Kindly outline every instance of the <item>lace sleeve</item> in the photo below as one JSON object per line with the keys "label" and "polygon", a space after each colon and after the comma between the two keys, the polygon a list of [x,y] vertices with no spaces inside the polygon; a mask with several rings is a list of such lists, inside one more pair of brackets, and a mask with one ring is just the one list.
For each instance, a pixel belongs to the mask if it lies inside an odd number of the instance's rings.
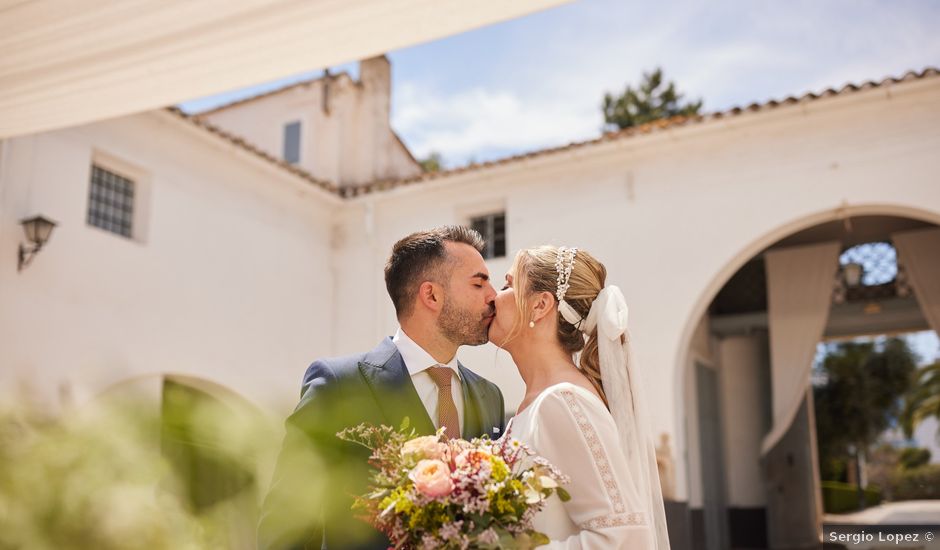
{"label": "lace sleeve", "polygon": [[641,549],[652,548],[652,542],[647,519],[643,514],[630,509],[626,502],[634,502],[628,496],[634,489],[626,473],[626,459],[612,418],[598,398],[577,387],[566,385],[561,389],[555,390],[543,400],[539,408],[535,444],[540,454],[571,478],[571,482],[565,487],[572,497],[564,506],[567,513],[580,532],[563,541],[553,541],[549,548],[620,548]]}

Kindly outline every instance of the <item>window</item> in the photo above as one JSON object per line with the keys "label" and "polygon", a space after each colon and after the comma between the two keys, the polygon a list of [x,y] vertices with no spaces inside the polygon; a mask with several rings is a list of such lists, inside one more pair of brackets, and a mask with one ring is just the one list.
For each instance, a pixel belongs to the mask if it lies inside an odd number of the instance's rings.
{"label": "window", "polygon": [[97,165],[92,165],[89,201],[87,220],[88,224],[128,238],[132,238],[135,191],[135,182],[128,178],[117,174]]}
{"label": "window", "polygon": [[486,243],[486,247],[483,254],[484,259],[489,259],[503,257],[506,255],[506,227],[505,212],[501,212],[491,214],[473,217],[470,224],[472,228],[482,235]]}
{"label": "window", "polygon": [[300,150],[301,122],[296,121],[284,125],[283,156],[285,161],[291,164],[296,164],[300,162]]}

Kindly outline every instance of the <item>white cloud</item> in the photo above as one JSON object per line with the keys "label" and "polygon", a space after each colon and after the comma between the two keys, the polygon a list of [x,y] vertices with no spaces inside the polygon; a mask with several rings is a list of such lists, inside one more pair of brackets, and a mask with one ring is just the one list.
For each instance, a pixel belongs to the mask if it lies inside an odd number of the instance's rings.
{"label": "white cloud", "polygon": [[496,154],[542,148],[574,140],[585,139],[597,133],[602,122],[598,109],[590,110],[570,108],[570,103],[561,98],[526,99],[509,90],[492,90],[480,87],[452,94],[441,94],[416,84],[407,84],[396,89],[395,112],[392,122],[394,128],[406,138],[413,153],[420,158],[434,151],[440,152],[449,164],[461,164],[471,158],[482,160]]}
{"label": "white cloud", "polygon": [[[644,3],[619,0],[581,0],[523,18],[394,53],[393,126],[419,158],[438,150],[451,165],[569,143],[597,136],[602,124],[600,103],[605,92],[620,92],[626,84],[637,84],[643,72],[662,66],[667,79],[675,81],[687,99],[704,99],[706,111],[713,111],[884,77],[935,64],[940,57],[940,35],[933,24],[940,15],[940,4],[919,0],[902,3],[873,0],[794,0],[786,3],[678,0]],[[265,85],[184,104],[188,110],[198,110],[237,97],[253,95],[264,89]],[[303,74],[267,86],[297,80]]]}
{"label": "white cloud", "polygon": [[[415,66],[393,91],[394,125],[419,158],[434,150],[443,153],[449,164],[460,164],[469,158],[484,159],[596,137],[602,124],[600,102],[605,91],[618,92],[628,83],[637,84],[643,72],[662,67],[668,80],[674,80],[687,99],[703,98],[708,112],[897,74],[934,63],[940,56],[940,34],[933,32],[930,15],[938,10],[928,3],[848,2],[741,3],[737,1],[645,3],[628,3],[612,0],[584,0],[519,21],[508,36],[494,31],[475,42],[469,33],[462,43],[465,52],[451,48],[446,56],[433,59],[435,78],[424,80]],[[445,89],[451,74],[464,84]]]}

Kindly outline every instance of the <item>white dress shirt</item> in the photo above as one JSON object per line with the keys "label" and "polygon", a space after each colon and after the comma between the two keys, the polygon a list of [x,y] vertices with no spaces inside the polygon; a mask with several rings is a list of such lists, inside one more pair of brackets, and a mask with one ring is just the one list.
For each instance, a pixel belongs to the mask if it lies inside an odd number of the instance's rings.
{"label": "white dress shirt", "polygon": [[441,365],[431,355],[411,339],[400,327],[392,339],[401,354],[415,388],[435,427],[440,428],[437,412],[438,398],[438,387],[427,371],[428,368],[440,365],[450,368],[456,373],[452,378],[451,391],[456,408],[461,432],[464,428],[464,408],[462,386],[456,356],[448,363]]}

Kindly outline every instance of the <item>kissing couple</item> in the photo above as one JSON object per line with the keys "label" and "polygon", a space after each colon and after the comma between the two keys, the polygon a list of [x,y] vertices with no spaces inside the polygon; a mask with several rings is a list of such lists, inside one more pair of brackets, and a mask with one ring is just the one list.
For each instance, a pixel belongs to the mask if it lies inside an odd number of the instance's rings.
{"label": "kissing couple", "polygon": [[[444,226],[409,235],[395,243],[385,268],[385,282],[401,328],[364,355],[316,360],[305,372],[299,404],[286,422],[286,435],[258,527],[259,549],[388,549],[388,540],[350,512],[353,496],[367,491],[369,450],[338,439],[335,433],[364,422],[398,428],[407,419],[418,434],[429,435],[444,426],[446,436],[468,439],[487,435],[496,440],[507,431],[570,478],[567,503],[553,496],[535,517],[532,525],[551,539],[550,548],[669,550],[660,483],[637,368],[632,359],[625,300],[618,287],[606,285],[606,267],[589,253],[579,248],[544,246],[519,250],[499,292],[494,287],[482,253],[486,246],[479,233],[464,226]],[[503,396],[498,387],[464,366],[455,358],[459,346],[492,343],[510,354],[526,386],[524,398],[506,427]]]}

